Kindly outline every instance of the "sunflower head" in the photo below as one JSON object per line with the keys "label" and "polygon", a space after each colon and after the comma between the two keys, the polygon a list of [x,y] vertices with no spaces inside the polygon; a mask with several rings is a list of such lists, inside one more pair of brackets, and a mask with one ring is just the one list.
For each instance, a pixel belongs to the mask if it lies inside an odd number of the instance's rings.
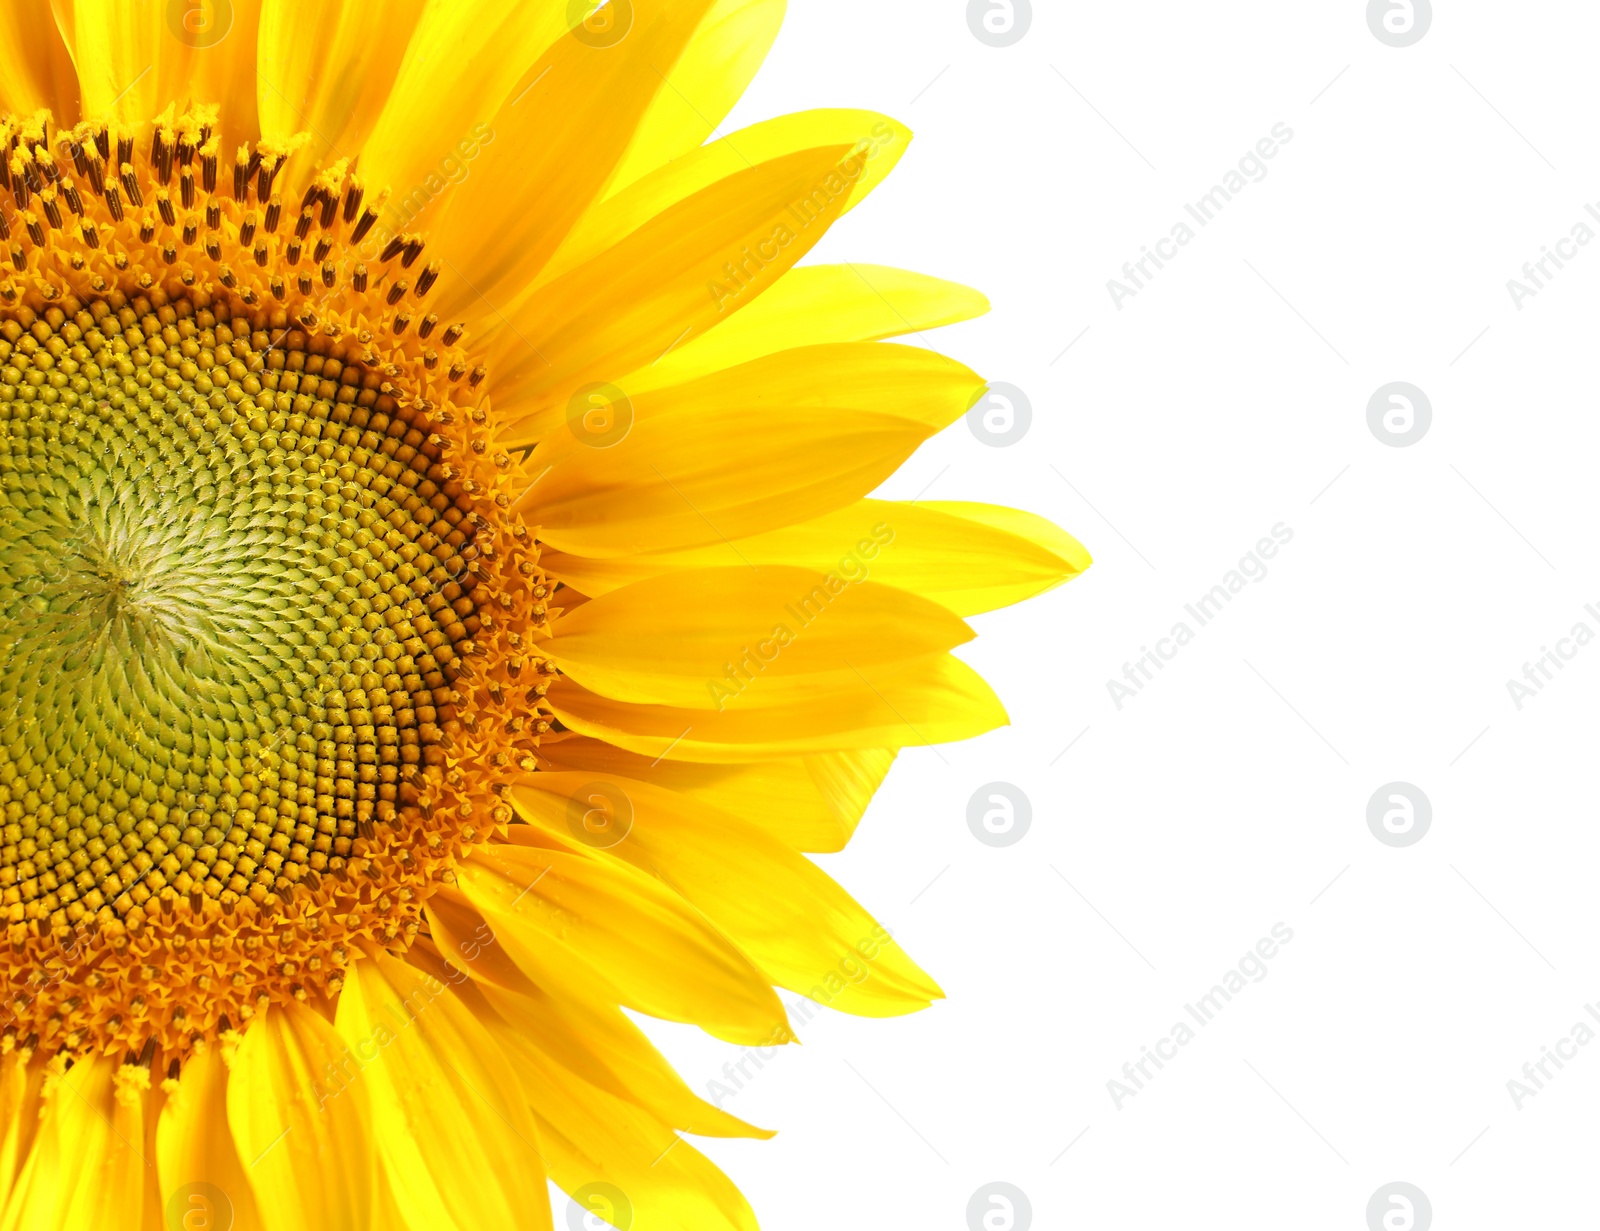
{"label": "sunflower head", "polygon": [[842,1010],[885,1016],[926,1006],[940,992],[869,915],[802,854],[842,847],[900,746],[968,737],[1005,721],[994,695],[949,651],[973,635],[962,618],[1045,590],[1088,566],[1082,547],[1041,519],[992,506],[868,498],[920,442],[970,409],[984,383],[952,359],[882,340],[977,314],[981,295],[903,271],[799,262],[892,167],[910,135],[885,117],[839,110],[783,117],[703,145],[766,53],[784,6],[764,0],[517,4],[406,0],[380,16],[353,4],[21,0],[0,16],[0,926],[0,1223],[140,1227],[199,1194],[254,1227],[546,1225],[542,1176],[640,1226],[753,1226],[741,1197],[678,1133],[766,1135],[691,1094],[622,1010],[699,1025],[723,1040],[767,1046],[796,1037],[774,984]]}

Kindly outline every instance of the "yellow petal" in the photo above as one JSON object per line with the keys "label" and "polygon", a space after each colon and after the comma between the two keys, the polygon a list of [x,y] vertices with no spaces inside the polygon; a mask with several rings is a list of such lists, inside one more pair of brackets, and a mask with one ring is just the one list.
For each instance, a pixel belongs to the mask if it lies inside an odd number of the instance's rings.
{"label": "yellow petal", "polygon": [[374,1231],[389,1229],[396,1231],[428,1231],[425,1227],[412,1229],[406,1220],[384,1170],[381,1166],[376,1177],[373,1212],[371,1225]]}
{"label": "yellow petal", "polygon": [[104,1056],[83,1059],[67,1072],[49,1080],[43,1118],[30,1157],[6,1207],[4,1231],[102,1231],[107,1227],[139,1227],[144,1220],[146,1175],[155,1184],[154,1161],[146,1157],[144,1116],[149,1084],[149,1071],[137,1066],[121,1066]]}
{"label": "yellow petal", "polygon": [[[911,132],[884,115],[863,110],[823,109],[788,114],[759,123],[680,156],[588,211],[540,276],[539,285],[592,259],[616,241],[687,198],[747,168],[804,151],[841,148],[848,151],[846,158],[830,160],[837,183],[822,185],[822,195],[843,195],[840,216],[861,201],[887,176],[910,143]],[[787,218],[794,226],[804,221],[803,203],[792,200]]]}
{"label": "yellow petal", "polygon": [[639,121],[713,0],[631,0],[632,24],[625,38],[614,44],[572,36],[560,38],[543,55],[527,88],[514,94],[492,119],[495,141],[476,157],[431,230],[430,252],[448,271],[432,308],[445,319],[493,317],[532,281],[613,173]]}
{"label": "yellow petal", "polygon": [[70,54],[60,34],[50,0],[15,0],[0,6],[0,109],[24,115],[45,107],[52,111],[58,123],[70,127],[78,118],[78,83]]}
{"label": "yellow petal", "polygon": [[71,8],[73,57],[80,86],[82,116],[93,120],[113,119],[131,129],[141,128],[169,103],[187,99],[192,47],[173,36],[167,24],[167,0],[73,0]]}
{"label": "yellow petal", "polygon": [[496,1043],[447,985],[382,952],[354,964],[338,1002],[337,1028],[353,1055],[371,1104],[373,1138],[397,1203],[410,1226],[437,1231],[477,1231],[485,1227],[550,1226],[533,1121],[522,1101],[514,1096],[515,1079]]}
{"label": "yellow petal", "polygon": [[588,1084],[545,1057],[527,1035],[501,1028],[498,1035],[517,1068],[521,1085],[535,1113],[552,1179],[574,1198],[590,1226],[632,1227],[635,1231],[758,1231],[754,1215],[734,1185],[707,1159],[646,1111]]}
{"label": "yellow petal", "polygon": [[631,401],[632,430],[606,448],[593,447],[580,426],[557,431],[534,451],[528,463],[537,478],[516,507],[541,528],[541,540],[561,552],[600,558],[672,550],[739,539],[820,516],[855,502],[890,475],[923,440],[967,411],[985,387],[972,371],[934,352],[882,343],[811,348],[781,353]]}
{"label": "yellow petal", "polygon": [[651,782],[742,818],[795,849],[812,853],[842,850],[893,759],[895,750],[888,749],[824,754],[748,764],[704,764],[647,758],[598,740],[576,737],[544,745],[540,751],[554,769],[576,769],[602,775],[617,775]]}
{"label": "yellow petal", "polygon": [[821,795],[838,818],[847,842],[893,763],[898,752],[898,748],[866,748],[810,755],[804,758],[806,768]]}
{"label": "yellow petal", "polygon": [[584,841],[584,811],[601,790],[625,815],[610,815],[603,839],[611,853],[659,876],[691,902],[760,966],[770,981],[842,1011],[874,1016],[898,1015],[923,1008],[942,993],[904,953],[885,928],[809,860],[736,817],[649,783],[614,777],[599,787],[589,773],[537,773],[526,776],[525,785],[512,788],[518,813],[561,835],[570,831]]}
{"label": "yellow petal", "polygon": [[508,1027],[527,1035],[546,1055],[586,1081],[648,1111],[664,1123],[699,1135],[764,1138],[773,1135],[712,1107],[696,1097],[653,1045],[615,1004],[603,999],[553,995],[536,985],[516,965],[490,925],[461,896],[448,889],[434,894],[427,903],[429,929],[440,950],[440,978],[464,969],[495,1015],[504,1019]]}
{"label": "yellow petal", "polygon": [[263,0],[185,0],[179,5],[164,5],[168,36],[189,45],[189,60],[184,70],[187,89],[169,101],[186,100],[220,106],[216,128],[229,155],[241,142],[257,140],[260,135],[257,102],[257,40]]}
{"label": "yellow petal", "polygon": [[641,418],[625,441],[603,452],[558,436],[533,458],[540,476],[518,507],[528,521],[541,527],[540,540],[565,553],[598,557],[691,547],[759,533],[843,507],[886,480],[931,433],[920,425],[866,409],[853,413],[803,406],[762,408],[756,401],[707,405],[691,402]]}
{"label": "yellow petal", "polygon": [[851,152],[847,147],[830,147],[789,155],[739,171],[670,207],[593,259],[518,300],[505,314],[516,326],[497,333],[488,346],[492,393],[501,422],[533,439],[563,421],[569,401],[588,383],[610,380],[656,358],[754,300],[820,240],[849,198],[848,187],[830,192]]}
{"label": "yellow petal", "polygon": [[805,695],[816,696],[858,692],[863,674],[877,667],[948,650],[973,638],[970,628],[944,608],[899,590],[865,581],[846,588],[811,570],[780,566],[672,572],[625,587],[578,607],[558,620],[544,650],[564,674],[590,690],[618,700],[702,709],[779,705]]}
{"label": "yellow petal", "polygon": [[628,155],[614,173],[616,187],[626,187],[645,174],[696,149],[718,127],[754,77],[777,34],[785,13],[785,0],[719,0],[707,12],[685,50],[665,76],[665,88],[659,91],[639,124]]}
{"label": "yellow petal", "polygon": [[[423,0],[387,0],[378,22],[370,5],[358,0],[263,0],[258,36],[259,46],[254,82],[263,138],[281,146],[300,133],[309,139],[293,163],[286,182],[298,185],[307,169],[359,153],[385,105],[409,41],[423,10]],[[448,134],[446,144],[453,143],[461,134]],[[391,184],[372,184],[375,193]]]}
{"label": "yellow petal", "polygon": [[765,761],[804,753],[928,744],[964,740],[1006,724],[1007,718],[997,698],[975,671],[948,654],[864,673],[857,691],[762,708],[732,706],[721,712],[619,702],[593,694],[567,678],[550,689],[549,700],[556,716],[571,729],[650,757],[705,762]]}
{"label": "yellow petal", "polygon": [[697,1024],[716,1037],[746,1044],[790,1037],[781,1005],[757,969],[672,891],[654,879],[603,853],[499,845],[475,850],[459,869],[462,889],[535,982],[559,994],[588,985],[617,1004],[664,1019]]}
{"label": "yellow petal", "polygon": [[1042,517],[1005,507],[959,502],[893,502],[867,499],[813,519],[747,538],[682,550],[597,560],[553,550],[540,557],[547,574],[595,598],[662,573],[717,567],[785,565],[818,570],[847,583],[867,579],[920,595],[962,616],[985,612],[1038,595],[1080,574],[1093,562],[1083,545]]}
{"label": "yellow petal", "polygon": [[[488,120],[543,51],[567,33],[569,5],[561,0],[544,0],[532,4],[517,0],[426,0],[387,101],[361,152],[361,175],[374,192],[390,187],[398,200],[441,171],[440,158],[451,146],[468,138]],[[357,10],[368,28],[387,20],[387,13],[359,3]]]}
{"label": "yellow petal", "polygon": [[373,1207],[376,1164],[371,1138],[367,1087],[355,1077],[351,1055],[333,1026],[312,1010],[292,1002],[271,1006],[245,1033],[232,1063],[227,1092],[227,1123],[250,1180],[265,1231],[368,1231]]}
{"label": "yellow petal", "polygon": [[[1092,565],[1092,556],[1080,542],[1048,520],[1033,513],[1009,507],[968,502],[925,501],[920,508],[955,519],[959,527],[945,537],[953,560],[941,576],[934,576],[931,542],[895,561],[897,569],[903,564],[908,574],[884,579],[889,583],[921,593],[963,615],[993,610],[1037,596],[1080,575]],[[896,518],[908,505],[896,505]]]}
{"label": "yellow petal", "polygon": [[227,1127],[228,1071],[219,1050],[209,1047],[195,1052],[185,1061],[178,1080],[161,1110],[157,1132],[157,1158],[163,1211],[176,1196],[182,1209],[213,1214],[210,1223],[197,1216],[192,1223],[197,1226],[228,1225],[213,1194],[220,1191],[232,1216],[232,1231],[257,1231],[261,1224],[246,1171]]}
{"label": "yellow petal", "polygon": [[43,1063],[29,1063],[15,1050],[0,1056],[0,1210],[3,1210],[19,1171],[31,1148],[39,1121],[38,1097],[44,1069]]}
{"label": "yellow petal", "polygon": [[983,294],[959,284],[889,267],[855,264],[801,266],[791,270],[755,302],[652,363],[615,382],[633,394],[682,382],[784,350],[837,343],[865,342],[918,333],[985,314],[990,306]]}

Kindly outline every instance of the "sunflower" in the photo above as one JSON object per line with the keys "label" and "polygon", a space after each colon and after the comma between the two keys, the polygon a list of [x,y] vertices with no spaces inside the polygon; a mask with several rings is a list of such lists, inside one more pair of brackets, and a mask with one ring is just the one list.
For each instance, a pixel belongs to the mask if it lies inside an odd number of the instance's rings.
{"label": "sunflower", "polygon": [[546,1176],[619,1229],[754,1227],[735,1187],[679,1135],[768,1136],[690,1092],[625,1010],[763,1047],[794,1039],[776,985],[853,1014],[902,1015],[941,994],[879,924],[804,855],[842,848],[901,746],[968,738],[1006,721],[989,688],[950,651],[973,635],[962,618],[1037,594],[1088,567],[1083,548],[1045,520],[997,506],[868,498],[924,440],[974,407],[984,381],[933,350],[884,342],[983,312],[975,291],[894,269],[799,263],[897,162],[910,134],[888,117],[839,109],[787,115],[709,142],[776,36],[783,0],[391,0],[10,0],[0,13],[0,754],[0,1030],[0,1228],[426,1229],[550,1226]]}

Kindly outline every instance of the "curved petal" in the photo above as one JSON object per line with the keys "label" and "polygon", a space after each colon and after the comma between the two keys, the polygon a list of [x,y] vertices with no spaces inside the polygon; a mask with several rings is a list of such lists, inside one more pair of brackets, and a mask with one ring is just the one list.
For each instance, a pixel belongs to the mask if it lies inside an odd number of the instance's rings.
{"label": "curved petal", "polygon": [[484,1227],[550,1226],[533,1121],[521,1101],[508,1095],[516,1081],[503,1054],[484,1028],[445,983],[381,952],[354,964],[338,1002],[337,1029],[354,1055],[370,1100],[374,1139],[398,1205],[410,1226],[449,1231],[476,1231]]}
{"label": "curved petal", "polygon": [[178,97],[196,103],[219,105],[217,128],[226,151],[245,141],[255,141],[260,135],[257,102],[257,40],[263,0],[227,0],[226,4],[185,2],[176,13],[172,4],[165,5],[168,34],[177,38],[173,23],[180,23],[179,30],[189,27],[180,40],[192,44],[186,71],[187,88]]}
{"label": "curved petal", "polygon": [[[630,823],[625,835],[608,849],[642,869],[655,873],[706,914],[719,929],[751,956],[772,982],[840,1010],[870,1016],[895,1016],[923,1008],[943,993],[896,944],[886,929],[808,859],[731,815],[652,784],[619,777],[606,780],[623,802]],[[527,776],[511,794],[521,816],[563,834],[597,788],[592,774],[538,772]]]}
{"label": "curved petal", "polygon": [[1011,605],[1046,592],[1082,574],[1094,563],[1088,550],[1071,535],[1041,516],[1014,508],[970,502],[926,501],[921,506],[935,516],[946,516],[958,522],[957,530],[948,536],[946,561],[942,575],[935,577],[930,548],[908,553],[902,563],[908,573],[888,582],[931,597],[960,614],[975,614]]}
{"label": "curved petal", "polygon": [[0,6],[0,109],[26,115],[42,107],[51,110],[58,124],[69,127],[78,119],[78,83],[71,56],[60,34],[50,0],[15,0]]}
{"label": "curved petal", "polygon": [[152,1171],[142,1151],[145,1144],[145,1109],[149,1094],[149,1071],[139,1066],[122,1065],[101,1056],[84,1059],[65,1072],[47,1079],[43,1117],[31,1153],[4,1213],[4,1231],[102,1231],[106,1227],[138,1227],[145,1216],[145,1174]]}
{"label": "curved petal", "polygon": [[845,829],[847,839],[852,834],[891,767],[900,749],[887,748],[866,748],[816,754],[805,757],[803,761],[818,790]]}
{"label": "curved petal", "polygon": [[850,196],[845,176],[851,150],[841,146],[805,151],[746,168],[673,205],[587,263],[524,295],[499,318],[507,322],[488,342],[491,393],[502,424],[533,440],[563,420],[569,402],[586,383],[610,380],[656,358],[754,300],[822,239]]}
{"label": "curved petal", "polygon": [[542,56],[532,83],[511,98],[493,117],[494,142],[463,172],[464,178],[431,226],[430,252],[452,273],[439,288],[434,309],[447,319],[494,315],[530,283],[612,175],[650,101],[664,90],[663,76],[676,61],[713,0],[631,0],[632,24],[623,40],[614,44],[575,37],[561,38]]}
{"label": "curved petal", "polygon": [[618,384],[635,394],[690,380],[784,350],[838,343],[875,341],[920,332],[980,316],[990,309],[983,294],[959,284],[889,267],[852,263],[795,267],[752,304],[653,363],[619,379]]}
{"label": "curved petal", "polygon": [[887,478],[923,440],[964,413],[983,393],[982,379],[952,359],[915,348],[877,343],[787,351],[679,386],[643,395],[615,413],[633,416],[625,436],[606,447],[593,447],[581,425],[553,434],[535,449],[528,464],[538,478],[516,507],[541,528],[540,539],[561,552],[599,558],[672,550],[737,539],[805,521],[851,504]]}
{"label": "curved petal", "polygon": [[773,43],[785,15],[786,0],[718,0],[705,15],[680,58],[665,75],[665,85],[642,118],[627,155],[614,174],[614,184],[621,189],[648,173],[695,150],[722,122],[752,80]]}
{"label": "curved petal", "polygon": [[521,1086],[536,1117],[552,1178],[578,1201],[590,1225],[628,1226],[645,1231],[758,1231],[754,1215],[738,1190],[713,1164],[664,1124],[637,1107],[591,1085],[551,1061],[524,1035],[501,1027],[496,1033],[516,1066]]}
{"label": "curved petal", "polygon": [[395,1231],[426,1231],[426,1229],[413,1229],[406,1220],[384,1169],[379,1167],[376,1178],[372,1223],[373,1231],[384,1231],[389,1228]]}
{"label": "curved petal", "polygon": [[[157,1126],[157,1158],[160,1180],[161,1206],[163,1211],[180,1188],[203,1183],[223,1192],[232,1211],[232,1231],[259,1231],[261,1223],[245,1168],[227,1126],[228,1071],[219,1050],[209,1047],[195,1051],[186,1061],[176,1082],[171,1083]],[[197,1192],[196,1208],[204,1211],[207,1194]]]}
{"label": "curved petal", "polygon": [[422,13],[423,0],[388,0],[377,22],[371,5],[357,0],[262,0],[254,81],[262,135],[268,141],[282,146],[301,133],[308,141],[292,163],[285,182],[299,184],[308,169],[338,158],[356,157],[386,104],[412,33]]}
{"label": "curved petal", "polygon": [[[441,153],[473,134],[476,128],[488,122],[539,55],[568,32],[568,4],[561,0],[472,0],[425,0],[384,106],[361,150],[361,174],[373,192],[389,187],[400,199],[438,172]],[[371,6],[362,5],[359,11],[370,25],[377,15]]]}
{"label": "curved petal", "polygon": [[596,599],[663,573],[716,567],[785,565],[825,572],[836,584],[867,579],[922,596],[963,617],[982,613],[1039,595],[1083,573],[1093,561],[1078,541],[1042,517],[1005,507],[961,502],[895,502],[867,499],[813,519],[751,537],[684,550],[596,560],[559,551],[544,552],[540,562],[547,574]]}
{"label": "curved petal", "polygon": [[[885,481],[932,432],[920,425],[866,410],[852,414],[825,407],[763,407],[752,397],[750,402],[715,405],[692,402],[639,419],[626,440],[604,452],[558,437],[531,460],[540,477],[520,506],[530,523],[540,526],[540,540],[566,553],[599,557],[687,547],[745,537],[840,508]],[[763,418],[760,430],[752,430],[753,415]]]}
{"label": "curved petal", "polygon": [[455,970],[466,970],[492,1013],[559,1064],[587,1082],[645,1110],[664,1123],[698,1135],[766,1138],[773,1134],[747,1124],[707,1104],[694,1095],[662,1055],[616,1005],[607,1000],[553,994],[536,985],[514,962],[494,930],[461,895],[447,889],[432,896],[426,907],[430,930],[440,950],[439,978]]}
{"label": "curved petal", "polygon": [[838,212],[841,216],[861,201],[888,175],[911,142],[911,132],[888,117],[868,110],[817,109],[780,116],[745,128],[673,160],[587,212],[562,245],[535,285],[541,284],[598,256],[609,246],[674,205],[747,168],[809,150],[843,148],[849,156],[837,160],[845,199]]}
{"label": "curved petal", "polygon": [[510,948],[516,960],[536,983],[564,993],[576,983],[605,989],[615,1003],[664,1019],[697,1024],[713,1036],[740,1043],[764,1043],[791,1038],[780,1002],[754,966],[662,882],[602,853],[499,845],[476,849],[459,869],[462,891]]}
{"label": "curved petal", "polygon": [[969,666],[944,654],[862,674],[859,689],[777,706],[741,709],[733,706],[721,712],[619,702],[599,696],[564,678],[551,688],[548,698],[557,717],[571,729],[650,757],[706,762],[765,761],[805,753],[963,741],[1007,723],[1005,712],[991,690]]}
{"label": "curved petal", "polygon": [[31,1063],[20,1053],[14,1050],[0,1057],[0,1210],[4,1209],[20,1170],[30,1151],[39,1122],[39,1094],[45,1067],[42,1063]]}
{"label": "curved petal", "polygon": [[800,851],[831,852],[843,849],[896,755],[895,749],[864,749],[748,764],[708,764],[650,759],[598,740],[574,737],[542,746],[541,753],[553,769],[575,769],[601,774],[615,774],[651,782],[733,814],[761,828],[776,839]]}
{"label": "curved petal", "polygon": [[187,98],[193,47],[173,36],[168,27],[166,0],[73,0],[70,11],[73,23],[71,46],[81,92],[81,112],[84,118],[114,120],[129,129],[142,128],[167,105]]}
{"label": "curved petal", "polygon": [[245,1032],[232,1061],[227,1092],[227,1121],[240,1157],[245,1162],[263,1227],[270,1231],[368,1231],[373,1208],[376,1167],[366,1086],[354,1077],[349,1052],[333,1026],[311,1009],[290,1002],[272,1006]]}
{"label": "curved petal", "polygon": [[615,699],[639,703],[714,709],[782,704],[803,695],[826,695],[858,689],[862,671],[948,650],[973,638],[972,630],[944,608],[905,592],[866,581],[851,586],[807,569],[771,565],[758,570],[738,568],[669,573],[630,585],[587,603],[557,620],[545,651],[564,674],[587,689]]}

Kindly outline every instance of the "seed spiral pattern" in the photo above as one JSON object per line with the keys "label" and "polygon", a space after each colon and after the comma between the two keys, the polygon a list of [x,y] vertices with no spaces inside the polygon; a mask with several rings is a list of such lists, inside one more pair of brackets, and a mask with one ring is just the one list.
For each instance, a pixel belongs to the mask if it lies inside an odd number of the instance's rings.
{"label": "seed spiral pattern", "polygon": [[274,185],[287,151],[241,148],[226,183],[209,111],[157,122],[147,156],[125,134],[86,124],[51,137],[45,116],[0,121],[0,187],[13,193],[23,236],[0,214],[12,267],[0,276],[0,920],[0,1048],[121,1054],[173,1070],[201,1040],[222,1038],[276,999],[332,1003],[358,948],[405,949],[422,931],[422,904],[464,851],[513,818],[504,796],[553,722],[543,699],[554,671],[536,650],[553,611],[532,531],[511,508],[530,480],[497,437],[475,392],[484,375],[459,347],[464,332],[414,308],[439,275],[431,264],[407,278],[425,243],[406,235],[365,254],[356,246],[379,216],[343,163],[315,175],[294,223]]}
{"label": "seed spiral pattern", "polygon": [[[434,689],[454,677],[452,646],[478,629],[470,596],[449,600],[439,588],[464,572],[463,533],[427,506],[412,515],[394,494],[434,495],[421,434],[404,420],[339,403],[345,368],[336,360],[295,350],[277,382],[311,403],[293,413],[235,408],[215,385],[244,377],[250,344],[208,313],[113,313],[101,302],[56,332],[42,319],[28,333],[9,321],[0,356],[0,707],[13,738],[0,748],[0,804],[6,810],[0,881],[14,923],[36,902],[59,924],[108,907],[122,915],[166,886],[225,902],[247,894],[257,901],[348,855],[359,827],[393,821],[400,782],[416,774],[423,744],[438,742]],[[86,388],[69,402],[39,397],[55,370]],[[347,477],[323,478],[320,447],[348,448]],[[162,395],[159,400],[137,381],[141,371]]]}

